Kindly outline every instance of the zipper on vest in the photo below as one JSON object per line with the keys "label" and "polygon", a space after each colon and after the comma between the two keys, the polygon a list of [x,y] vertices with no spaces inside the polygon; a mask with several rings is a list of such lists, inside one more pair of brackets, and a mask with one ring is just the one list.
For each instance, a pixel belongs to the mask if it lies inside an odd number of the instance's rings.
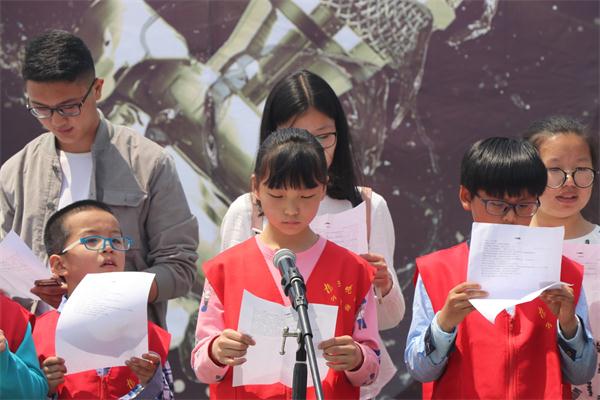
{"label": "zipper on vest", "polygon": [[514,381],[514,377],[518,374],[513,370],[514,356],[514,345],[513,340],[514,322],[514,318],[509,313],[508,330],[508,370],[506,371],[508,379],[508,399],[517,399],[516,390],[516,386]]}
{"label": "zipper on vest", "polygon": [[108,391],[107,384],[107,378],[109,374],[105,374],[107,375],[101,376],[100,385],[100,399],[104,399],[108,398],[107,395]]}

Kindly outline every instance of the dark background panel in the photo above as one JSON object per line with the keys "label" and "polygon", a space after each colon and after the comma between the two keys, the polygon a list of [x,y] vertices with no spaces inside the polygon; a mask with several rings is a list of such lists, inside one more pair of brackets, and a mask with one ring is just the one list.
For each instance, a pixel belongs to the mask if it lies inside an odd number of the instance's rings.
{"label": "dark background panel", "polygon": [[[403,361],[404,345],[411,316],[412,280],[415,256],[457,243],[467,236],[470,230],[471,219],[458,202],[458,169],[463,152],[474,140],[495,135],[518,136],[533,120],[554,113],[562,113],[579,117],[590,124],[598,136],[599,106],[599,49],[600,3],[592,0],[562,1],[507,1],[499,1],[497,11],[491,20],[491,29],[477,38],[454,45],[448,44],[479,18],[485,9],[483,1],[465,1],[457,7],[455,20],[444,30],[433,32],[428,43],[421,86],[415,104],[399,126],[390,130],[381,155],[381,163],[373,175],[366,177],[365,181],[386,198],[394,220],[396,239],[395,265],[407,300],[407,313],[399,327],[382,334],[399,369],[398,376],[384,389],[384,398],[415,398],[419,396],[419,384],[412,381],[406,373]],[[2,0],[0,4],[1,24],[0,85],[2,105],[0,109],[0,155],[2,163],[43,130],[26,111],[19,71],[18,60],[25,42],[32,36],[49,28],[74,29],[92,1],[30,1]],[[246,1],[151,1],[147,2],[186,39],[192,57],[204,63],[225,43],[247,5]],[[174,350],[170,355],[179,387],[178,398],[203,398],[205,388],[184,377],[187,354]],[[596,181],[592,199],[584,212],[587,218],[599,223],[600,203]],[[353,132],[359,141],[361,133]]]}

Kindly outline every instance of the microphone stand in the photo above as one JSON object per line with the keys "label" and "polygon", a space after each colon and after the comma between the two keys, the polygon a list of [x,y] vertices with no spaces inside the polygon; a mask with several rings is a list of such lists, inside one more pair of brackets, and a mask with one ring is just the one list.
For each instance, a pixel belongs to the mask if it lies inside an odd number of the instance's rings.
{"label": "microphone stand", "polygon": [[308,316],[308,303],[305,296],[306,288],[302,277],[293,263],[288,263],[287,274],[282,272],[282,279],[281,283],[285,293],[289,298],[298,315],[299,319],[298,324],[300,329],[298,333],[294,334],[286,334],[284,329],[284,341],[286,336],[298,336],[298,349],[296,353],[296,361],[294,366],[292,391],[294,400],[306,399],[307,375],[306,364],[307,354],[315,391],[316,398],[320,400],[324,399],[320,376],[317,364],[313,341],[313,335]]}

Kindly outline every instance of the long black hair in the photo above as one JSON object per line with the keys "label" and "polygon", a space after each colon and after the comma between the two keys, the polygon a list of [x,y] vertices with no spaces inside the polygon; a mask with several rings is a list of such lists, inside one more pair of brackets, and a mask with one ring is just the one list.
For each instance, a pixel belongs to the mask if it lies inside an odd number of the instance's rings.
{"label": "long black hair", "polygon": [[307,70],[300,70],[279,81],[272,89],[266,100],[260,127],[260,140],[262,144],[269,135],[284,124],[306,112],[312,107],[335,121],[336,133],[336,146],[332,162],[328,171],[329,180],[327,188],[327,194],[334,199],[343,199],[348,200],[356,207],[362,200],[357,188],[358,183],[356,162],[352,154],[352,147],[347,120],[339,99],[329,84],[319,76]]}

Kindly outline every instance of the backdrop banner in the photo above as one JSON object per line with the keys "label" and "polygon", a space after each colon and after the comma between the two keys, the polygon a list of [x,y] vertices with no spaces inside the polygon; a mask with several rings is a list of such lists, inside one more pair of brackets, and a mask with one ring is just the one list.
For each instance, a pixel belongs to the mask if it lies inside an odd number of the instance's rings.
{"label": "backdrop banner", "polygon": [[[364,182],[386,198],[394,221],[396,236],[395,266],[407,303],[407,315],[397,328],[381,333],[399,371],[382,393],[381,398],[419,398],[421,385],[410,378],[402,358],[412,310],[414,257],[461,242],[469,232],[472,217],[461,209],[458,199],[459,163],[466,148],[477,139],[496,135],[517,136],[534,120],[555,113],[574,115],[591,124],[598,135],[599,93],[600,3],[596,1],[420,0],[186,0],[0,1],[1,29],[0,75],[1,89],[0,155],[3,162],[43,131],[39,123],[27,112],[19,61],[28,39],[50,28],[62,28],[81,36],[93,52],[98,76],[105,80],[101,110],[111,121],[132,126],[140,133],[164,146],[175,159],[192,211],[199,220],[201,242],[198,249],[200,263],[219,252],[219,224],[230,202],[249,189],[249,178],[258,144],[260,117],[267,94],[276,81],[298,69],[306,68],[324,77],[339,94],[349,120],[356,158],[364,175]],[[206,387],[198,383],[189,365],[203,278],[188,297],[169,302],[168,324],[173,336],[170,358],[174,371],[177,398],[205,398]],[[585,214],[590,220],[599,222],[598,183]]]}

